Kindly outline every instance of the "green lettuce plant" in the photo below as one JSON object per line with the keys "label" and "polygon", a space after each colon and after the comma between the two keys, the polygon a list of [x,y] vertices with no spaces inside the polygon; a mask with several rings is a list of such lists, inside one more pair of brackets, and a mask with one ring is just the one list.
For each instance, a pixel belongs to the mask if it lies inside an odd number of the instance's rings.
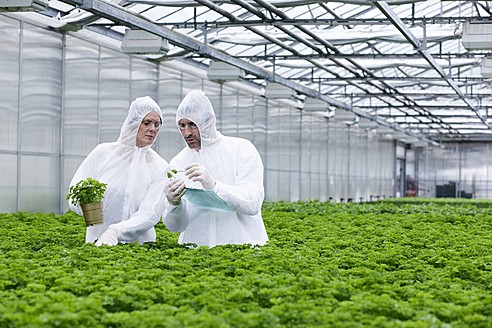
{"label": "green lettuce plant", "polygon": [[84,180],[82,180],[77,183],[69,188],[69,192],[66,197],[66,199],[71,201],[74,204],[85,205],[90,204],[94,204],[102,202],[107,186],[107,184],[98,181],[89,177]]}

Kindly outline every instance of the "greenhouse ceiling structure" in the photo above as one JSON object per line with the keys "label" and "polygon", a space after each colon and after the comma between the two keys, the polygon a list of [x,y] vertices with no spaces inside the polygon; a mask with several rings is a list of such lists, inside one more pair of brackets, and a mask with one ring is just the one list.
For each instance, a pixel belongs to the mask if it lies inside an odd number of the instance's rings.
{"label": "greenhouse ceiling structure", "polygon": [[[265,96],[289,98],[300,110],[317,111],[331,120],[353,111],[357,118],[347,124],[376,124],[381,131],[402,133],[406,136],[437,144],[448,141],[492,141],[491,94],[492,62],[492,11],[489,1],[438,1],[400,0],[378,1],[355,0],[337,1],[291,0],[238,0],[220,1],[198,0],[145,0],[115,1],[91,0],[1,0],[5,14],[29,20],[63,33],[82,33],[155,61],[178,60],[210,70],[217,64],[219,69],[217,80],[237,79],[264,92]],[[141,43],[137,48],[124,48],[124,40],[132,40],[132,35],[137,35],[133,40]],[[136,29],[149,36],[149,44],[142,43],[145,38]],[[158,49],[146,50],[157,41]]]}

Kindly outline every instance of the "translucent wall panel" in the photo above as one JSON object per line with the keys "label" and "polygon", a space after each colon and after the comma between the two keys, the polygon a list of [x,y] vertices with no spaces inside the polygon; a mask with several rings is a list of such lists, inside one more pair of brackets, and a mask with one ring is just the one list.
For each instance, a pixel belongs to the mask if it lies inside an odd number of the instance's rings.
{"label": "translucent wall panel", "polygon": [[452,183],[456,183],[459,181],[460,171],[460,158],[459,150],[457,145],[449,145],[449,148],[445,149],[440,152],[441,154],[436,162],[436,195],[441,197],[444,196],[441,192],[438,192],[438,190],[444,190],[446,186]]}
{"label": "translucent wall panel", "polygon": [[34,27],[28,24],[23,24],[23,34],[21,48],[21,78],[20,82],[21,92],[20,104],[21,144],[21,151],[60,153],[60,137],[62,86],[62,39],[60,34]]}
{"label": "translucent wall panel", "polygon": [[492,198],[492,145],[490,144],[485,144],[484,146],[486,150],[485,149],[484,154],[486,157],[485,168],[486,174],[485,179],[486,183],[484,193],[483,191],[476,197],[483,198],[488,198],[488,199]]}
{"label": "translucent wall panel", "polygon": [[237,101],[237,121],[238,131],[237,135],[250,141],[254,143],[253,128],[253,112],[254,114],[252,103],[253,105],[253,95],[249,94],[239,91]]}
{"label": "translucent wall panel", "polygon": [[458,197],[469,198],[486,198],[488,181],[487,180],[488,157],[487,144],[481,143],[474,144],[459,144],[461,163],[461,167],[459,181],[457,185],[458,187]]}
{"label": "translucent wall panel", "polygon": [[[380,153],[381,146],[377,139],[375,140],[370,140],[373,142],[368,142],[367,149],[367,160],[366,162],[368,167],[366,172],[367,182],[367,188],[366,195],[362,196],[364,197],[363,201],[370,201],[370,195],[377,195],[380,193],[381,185],[380,181],[378,180],[381,176],[383,171],[383,166],[381,162],[384,155]],[[391,152],[392,155],[395,152]],[[392,175],[393,171],[390,172]]]}
{"label": "translucent wall panel", "polygon": [[253,137],[252,141],[255,145],[261,156],[265,165],[266,152],[267,134],[266,135],[267,127],[267,122],[268,118],[267,111],[266,100],[259,96],[253,96],[253,121],[252,125],[253,129]]}
{"label": "translucent wall panel", "polygon": [[358,201],[366,196],[367,190],[366,184],[367,182],[366,178],[367,164],[367,143],[368,133],[364,129],[356,128],[352,129],[350,148],[349,177],[349,182],[348,199],[354,202]]}
{"label": "translucent wall panel", "polygon": [[[301,160],[302,156],[301,149],[301,138],[302,130],[301,119],[303,114],[302,111],[296,110],[292,110],[288,124],[288,129],[289,133],[285,135],[285,140],[282,140],[281,148],[282,147],[288,148],[290,156],[289,178],[290,182],[290,195],[289,199],[292,201],[301,199],[300,187],[302,183],[301,176]],[[284,121],[283,125],[287,125]]]}
{"label": "translucent wall panel", "polygon": [[419,195],[423,197],[435,197],[436,193],[436,175],[437,161],[435,160],[441,153],[441,149],[433,147],[425,148],[424,152],[424,156],[420,156],[421,162],[419,165],[420,172],[419,173]]}
{"label": "translucent wall panel", "polygon": [[334,200],[339,201],[342,199],[346,200],[349,197],[348,192],[349,175],[350,149],[351,136],[350,129],[344,124],[335,124],[336,130],[335,137],[333,141],[336,148],[335,153],[335,160],[333,169],[334,183]]}
{"label": "translucent wall panel", "polygon": [[318,176],[318,182],[319,194],[317,197],[320,201],[324,201],[328,200],[328,158],[329,130],[328,120],[324,117],[317,117],[320,122],[320,128],[318,132],[319,133],[318,137],[319,143],[315,142],[312,143],[313,151],[317,151],[319,153]]}
{"label": "translucent wall panel", "polygon": [[99,107],[99,46],[77,38],[66,36],[65,73],[64,121],[64,153],[72,155],[86,156],[98,143]]}
{"label": "translucent wall panel", "polygon": [[393,141],[389,140],[380,139],[376,142],[378,149],[376,153],[379,157],[378,164],[377,164],[380,169],[380,173],[376,180],[380,185],[379,190],[380,190],[379,194],[388,197],[392,197],[394,192],[394,187],[395,179],[394,181],[395,161],[395,148]]}
{"label": "translucent wall panel", "polygon": [[20,40],[20,23],[3,16],[0,19],[0,42],[1,46],[0,57],[0,65],[1,69],[0,80],[0,150],[17,150],[18,124],[18,115],[19,99],[18,95],[19,91],[19,72]]}
{"label": "translucent wall panel", "polygon": [[[166,108],[165,112],[169,120],[164,127],[164,134],[160,136],[160,140],[164,140],[165,143],[173,143],[163,147],[164,151],[159,153],[168,163],[186,145],[176,125],[176,111],[179,104],[189,91],[196,90],[204,90],[204,80],[198,77],[184,72],[180,72],[179,80],[176,80],[177,74],[172,70],[161,66],[160,71],[159,97]],[[220,94],[220,87],[217,85],[207,84],[210,88],[204,92],[210,97],[213,107],[218,94]],[[175,84],[174,88],[169,84]]]}
{"label": "translucent wall panel", "polygon": [[290,200],[291,198],[290,186],[291,180],[291,156],[295,151],[290,143],[291,125],[290,126],[291,121],[292,109],[281,105],[278,112],[278,118],[277,122],[278,126],[278,144],[270,143],[267,145],[269,146],[268,153],[274,148],[278,148],[278,164],[277,168],[278,172],[278,187],[277,191],[279,199],[286,200]]}
{"label": "translucent wall panel", "polygon": [[490,173],[491,169],[490,156],[490,143],[479,143],[461,144],[447,143],[445,149],[433,147],[429,147],[416,150],[418,161],[418,172],[419,196],[426,197],[457,197],[490,198],[491,192],[489,189],[491,185]]}
{"label": "translucent wall panel", "polygon": [[[238,93],[237,89],[232,89],[226,86],[222,86],[221,92],[216,92],[212,94],[216,96],[210,99],[213,105],[216,113],[218,125],[217,123],[218,130],[225,135],[234,137],[238,136],[238,123],[239,119],[238,114]],[[209,88],[207,88],[208,93],[211,93]],[[243,119],[247,120],[248,116]]]}
{"label": "translucent wall panel", "polygon": [[158,67],[156,63],[133,57],[130,57],[130,101],[132,101],[138,97],[149,96],[153,99],[157,101],[158,85],[157,74],[158,76]]}
{"label": "translucent wall panel", "polygon": [[60,207],[60,161],[58,157],[31,156],[21,155],[20,180],[20,193],[19,208],[24,211],[37,212],[57,212]]}
{"label": "translucent wall panel", "polygon": [[309,169],[310,188],[309,195],[309,199],[315,199],[319,200],[321,195],[320,193],[321,171],[321,149],[324,147],[321,147],[323,139],[323,130],[325,126],[325,120],[321,121],[319,116],[312,115],[311,124],[310,142],[309,143],[311,158]]}
{"label": "translucent wall panel", "polygon": [[118,139],[121,127],[127,115],[130,104],[130,61],[129,56],[105,48],[101,48],[99,94],[99,107],[100,111],[99,115],[100,119],[99,126],[100,130],[99,132],[100,138],[99,142],[112,142]]}
{"label": "translucent wall panel", "polygon": [[81,156],[74,157],[66,156],[63,162],[63,175],[62,177],[64,182],[61,197],[61,211],[64,212],[68,211],[69,209],[67,202],[65,199],[65,195],[67,195],[70,183],[76,171],[82,162],[86,158]]}
{"label": "translucent wall panel", "polygon": [[425,186],[425,182],[428,177],[428,166],[429,164],[428,157],[431,147],[425,147],[417,149],[417,154],[418,168],[417,172],[418,192],[418,197],[428,197],[429,188]]}
{"label": "translucent wall panel", "polygon": [[280,162],[279,164],[280,142],[279,119],[281,114],[280,111],[281,107],[278,102],[274,101],[268,100],[267,105],[267,130],[266,166],[265,174],[266,176],[266,199],[283,199],[278,197],[279,193],[279,187],[280,183],[279,178],[279,170]]}
{"label": "translucent wall panel", "polygon": [[307,200],[311,199],[311,156],[313,155],[311,149],[311,143],[312,133],[315,134],[316,132],[312,130],[312,124],[313,116],[309,114],[302,113],[301,120],[301,134],[300,138],[301,142],[299,150],[300,156],[300,176],[299,178],[301,182],[298,187],[300,191],[300,200]]}
{"label": "translucent wall panel", "polygon": [[0,212],[15,212],[17,209],[17,155],[7,154],[0,154]]}
{"label": "translucent wall panel", "polygon": [[184,142],[178,130],[175,119],[176,117],[176,110],[183,97],[182,82],[182,73],[179,71],[162,64],[159,67],[158,102],[163,112],[164,121],[159,133],[158,140],[158,145],[157,152],[168,162],[185,146]]}
{"label": "translucent wall panel", "polygon": [[329,201],[335,200],[335,193],[336,189],[335,180],[335,176],[336,158],[337,148],[335,143],[337,132],[337,127],[332,119],[328,121],[327,144],[326,143],[327,151],[327,192],[326,196]]}
{"label": "translucent wall panel", "polygon": [[[266,101],[263,97],[257,96],[253,96],[252,100],[252,104],[253,116],[252,115],[253,123],[252,121],[253,136],[252,140],[251,140],[256,147],[259,153],[263,163],[265,170],[267,167],[267,158],[266,154],[267,144],[267,137],[266,133],[267,125],[267,112]],[[266,172],[264,175],[264,185],[266,189],[267,183]]]}
{"label": "translucent wall panel", "polygon": [[[188,92],[192,91],[193,90],[204,90],[203,79],[194,75],[184,72],[183,72],[181,77],[183,90],[182,91],[182,98],[184,98]],[[210,95],[213,100],[214,96],[214,95],[218,94],[218,91],[220,87],[215,84],[213,88],[217,91],[213,92],[211,91],[213,90],[207,90],[211,85],[211,83],[208,83],[205,92]],[[215,98],[213,101],[215,102]],[[220,108],[220,103],[219,106]]]}
{"label": "translucent wall panel", "polygon": [[405,180],[405,197],[415,197],[417,194],[417,188],[416,179],[417,177],[416,172],[417,168],[416,157],[416,153],[414,149],[408,149],[406,152],[406,164],[405,175],[406,173]]}

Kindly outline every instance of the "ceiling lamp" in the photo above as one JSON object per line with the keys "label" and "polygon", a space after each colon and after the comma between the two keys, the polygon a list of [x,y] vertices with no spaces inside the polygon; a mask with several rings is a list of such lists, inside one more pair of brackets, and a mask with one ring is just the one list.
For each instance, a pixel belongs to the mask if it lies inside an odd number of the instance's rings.
{"label": "ceiling lamp", "polygon": [[335,121],[338,121],[348,123],[352,123],[356,121],[357,117],[358,116],[354,113],[350,111],[338,109],[336,109],[333,117]]}
{"label": "ceiling lamp", "polygon": [[426,141],[422,140],[422,141],[415,142],[413,145],[413,147],[425,147],[429,146],[429,143]]}
{"label": "ceiling lamp", "polygon": [[314,112],[324,112],[329,110],[329,106],[328,103],[322,100],[314,98],[308,97],[307,97],[304,102],[303,110],[305,111]]}
{"label": "ceiling lamp", "polygon": [[481,66],[481,73],[482,77],[487,78],[492,78],[492,57],[485,57],[482,59]]}
{"label": "ceiling lamp", "polygon": [[492,49],[492,23],[476,22],[465,22],[463,28],[462,40],[461,41],[464,48],[468,50],[479,49]]}
{"label": "ceiling lamp", "polygon": [[376,122],[366,118],[361,117],[359,120],[358,124],[359,128],[366,129],[376,129],[378,128],[378,124]]}
{"label": "ceiling lamp", "polygon": [[265,90],[265,97],[267,98],[274,99],[289,98],[295,95],[295,94],[294,90],[279,83],[267,82]]}
{"label": "ceiling lamp", "polygon": [[48,7],[48,0],[0,0],[0,12],[21,12],[42,11]]}
{"label": "ceiling lamp", "polygon": [[218,82],[227,81],[234,81],[239,80],[244,77],[244,71],[237,67],[227,63],[219,61],[211,61],[208,69],[207,76],[209,80]]}
{"label": "ceiling lamp", "polygon": [[167,40],[159,36],[144,30],[136,30],[126,29],[124,37],[121,46],[121,48],[124,53],[135,54],[165,54],[170,50],[169,45]]}
{"label": "ceiling lamp", "polygon": [[382,126],[377,129],[377,131],[378,133],[383,134],[390,134],[395,132],[395,130],[389,127],[385,126]]}
{"label": "ceiling lamp", "polygon": [[406,137],[400,139],[400,141],[401,141],[408,144],[414,144],[420,141],[419,140],[419,139],[415,137],[408,136],[404,136]]}

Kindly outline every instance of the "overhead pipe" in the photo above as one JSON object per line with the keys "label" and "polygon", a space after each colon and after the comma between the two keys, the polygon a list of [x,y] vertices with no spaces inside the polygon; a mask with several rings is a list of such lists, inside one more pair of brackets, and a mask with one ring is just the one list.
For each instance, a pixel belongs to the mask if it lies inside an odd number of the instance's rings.
{"label": "overhead pipe", "polygon": [[410,30],[389,6],[385,1],[373,0],[373,2],[378,9],[385,15],[402,34],[414,48],[429,64],[448,84],[460,97],[477,116],[488,129],[492,131],[492,128],[486,120],[486,119],[481,116],[478,110],[463,93],[457,84],[445,73],[443,68],[439,65],[435,59],[418,39],[414,36]]}
{"label": "overhead pipe", "polygon": [[[399,95],[398,91],[390,85],[382,81],[379,81],[385,88],[380,87],[379,85],[370,81],[366,81],[372,86],[382,91],[384,95],[391,97],[398,101],[402,102],[404,104],[405,102],[395,98],[395,95]],[[316,40],[335,53],[339,53],[339,50],[333,45],[302,26],[295,25],[299,30]],[[253,0],[267,10],[274,13],[283,20],[286,19],[290,19],[286,14],[271,4],[264,0]],[[350,63],[369,76],[374,77],[374,75],[371,71],[359,64],[354,59],[347,59]],[[330,58],[334,63],[344,68],[356,76],[362,78],[359,73],[336,59]],[[327,70],[323,65],[312,59],[306,58],[307,61],[320,68]],[[449,125],[446,127],[444,122],[440,121],[434,123],[441,125],[442,127],[451,131],[454,130]],[[402,96],[407,101],[413,103],[413,110],[418,110],[414,107],[420,107],[406,96]],[[348,83],[370,94],[372,94],[355,83]],[[357,114],[360,116],[374,120],[374,116],[367,114],[363,115]],[[240,3],[245,2],[242,0],[232,0],[236,3]],[[387,104],[385,100],[376,95],[374,96]],[[436,118],[431,116],[431,121],[436,120]],[[263,14],[259,18],[266,18]],[[388,93],[387,90],[393,91],[393,93]],[[351,106],[354,113],[353,107]]]}
{"label": "overhead pipe", "polygon": [[433,144],[438,144],[434,141],[414,134],[399,127],[393,127],[388,122],[379,120],[364,112],[359,111],[347,104],[321,94],[317,91],[278,75],[274,75],[270,72],[262,68],[228,54],[209,45],[201,43],[190,37],[159,25],[142,16],[116,5],[100,0],[65,0],[65,2],[102,17],[129,27],[142,29],[163,37],[167,39],[169,43],[174,44],[182,48],[209,58],[229,63],[266,80],[278,82],[291,88],[304,95],[323,100],[335,107],[347,110],[352,111],[358,115],[371,119],[382,125],[391,127],[398,131],[426,140]]}

